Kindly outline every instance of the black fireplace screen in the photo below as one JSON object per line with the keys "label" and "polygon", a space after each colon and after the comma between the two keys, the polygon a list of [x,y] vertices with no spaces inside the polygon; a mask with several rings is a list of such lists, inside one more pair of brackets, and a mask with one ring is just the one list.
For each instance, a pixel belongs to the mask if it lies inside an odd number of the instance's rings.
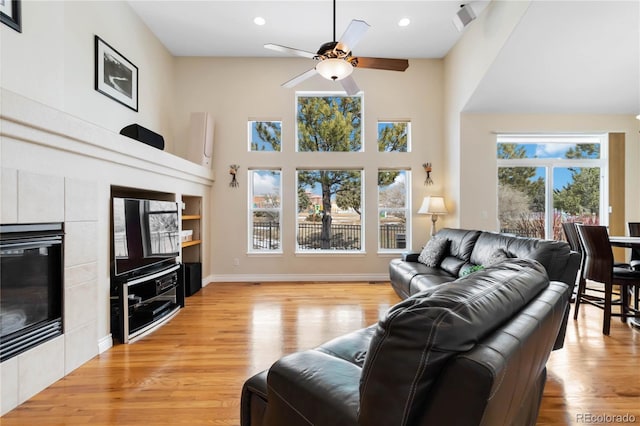
{"label": "black fireplace screen", "polygon": [[48,223],[46,224],[30,224],[0,225],[0,362],[8,359],[26,350],[62,334],[63,241],[63,223]]}

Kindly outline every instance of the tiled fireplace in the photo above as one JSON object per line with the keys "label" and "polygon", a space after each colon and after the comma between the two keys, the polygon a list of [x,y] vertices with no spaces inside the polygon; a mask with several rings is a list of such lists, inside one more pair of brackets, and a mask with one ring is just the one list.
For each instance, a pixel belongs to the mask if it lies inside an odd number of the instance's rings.
{"label": "tiled fireplace", "polygon": [[5,168],[2,172],[2,223],[62,223],[65,231],[64,266],[62,291],[64,327],[62,334],[6,360],[1,365],[1,406],[3,414],[23,402],[98,354],[97,323],[96,307],[98,295],[97,264],[98,220],[97,183]]}

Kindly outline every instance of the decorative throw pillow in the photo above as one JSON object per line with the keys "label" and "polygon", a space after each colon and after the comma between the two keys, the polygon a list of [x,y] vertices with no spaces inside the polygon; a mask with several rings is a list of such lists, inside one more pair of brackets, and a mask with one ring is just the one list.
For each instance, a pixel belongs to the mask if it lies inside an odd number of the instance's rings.
{"label": "decorative throw pillow", "polygon": [[418,258],[418,262],[422,263],[430,267],[437,267],[440,263],[444,257],[449,246],[449,240],[445,238],[440,238],[434,237],[428,241],[422,250]]}
{"label": "decorative throw pillow", "polygon": [[498,249],[492,253],[487,260],[483,266],[487,267],[501,262],[511,257],[508,252],[503,249]]}

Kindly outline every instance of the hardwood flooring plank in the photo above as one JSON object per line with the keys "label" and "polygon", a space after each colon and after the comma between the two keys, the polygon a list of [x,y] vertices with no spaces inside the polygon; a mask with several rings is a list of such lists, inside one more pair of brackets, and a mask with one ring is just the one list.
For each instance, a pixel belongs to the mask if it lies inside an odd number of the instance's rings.
{"label": "hardwood flooring plank", "polygon": [[[26,425],[239,425],[240,389],[248,377],[266,368],[285,354],[314,347],[330,339],[374,323],[399,299],[388,284],[363,283],[214,283],[187,299],[187,307],[174,319],[150,335],[131,345],[118,345],[93,359],[1,418],[1,426]],[[578,418],[587,415],[633,415],[640,424],[640,332],[614,319],[610,336],[601,335],[602,312],[590,306],[582,306],[578,321],[570,319],[565,348],[552,353],[548,366],[548,376],[538,425],[571,425],[586,424]]]}

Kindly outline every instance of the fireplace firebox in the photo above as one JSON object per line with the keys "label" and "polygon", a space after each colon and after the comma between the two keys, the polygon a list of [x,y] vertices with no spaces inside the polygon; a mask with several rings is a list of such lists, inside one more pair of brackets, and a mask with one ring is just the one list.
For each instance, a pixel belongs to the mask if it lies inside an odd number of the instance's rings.
{"label": "fireplace firebox", "polygon": [[63,243],[64,231],[62,223],[47,223],[45,224],[22,224],[0,225],[0,361],[4,361],[63,333],[63,313]]}

